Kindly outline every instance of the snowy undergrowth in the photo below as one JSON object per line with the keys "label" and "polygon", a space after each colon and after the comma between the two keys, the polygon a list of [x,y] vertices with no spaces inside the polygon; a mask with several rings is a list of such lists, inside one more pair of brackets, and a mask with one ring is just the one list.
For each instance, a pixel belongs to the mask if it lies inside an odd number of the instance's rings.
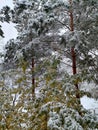
{"label": "snowy undergrowth", "polygon": [[[66,71],[65,77],[63,77],[63,79],[58,77],[57,80],[54,77],[54,81],[51,76],[54,72],[52,69],[46,70],[49,71],[47,74],[45,72],[45,77],[42,76],[40,79],[37,79],[38,84],[37,82],[36,93],[36,99],[33,103],[31,100],[32,99],[31,92],[31,70],[22,68],[20,69],[21,68],[17,69],[5,71],[1,73],[1,78],[2,76],[0,83],[2,88],[2,84],[5,87],[1,89],[4,90],[5,98],[4,105],[2,101],[2,108],[6,111],[5,106],[9,104],[8,110],[11,114],[13,110],[12,108],[16,109],[15,112],[17,113],[15,118],[17,118],[17,115],[21,113],[20,117],[19,115],[17,122],[20,119],[19,123],[24,130],[29,127],[33,128],[34,126],[34,130],[38,130],[38,129],[42,130],[47,127],[47,129],[52,130],[66,130],[90,130],[94,129],[95,130],[97,127],[97,120],[95,116],[88,111],[86,111],[86,109],[90,109],[90,105],[86,107],[85,106],[86,98],[87,102],[91,103],[90,101],[94,102],[95,101],[85,96],[81,98],[81,103],[83,106],[78,106],[77,101],[75,97],[75,90],[74,85],[71,85],[68,78],[71,76],[68,76]],[[68,72],[70,71],[68,65],[64,64],[63,65],[63,69],[61,67],[61,71],[62,70],[66,69]],[[26,120],[30,118],[34,118],[33,120],[34,122],[38,121],[38,124],[34,123],[33,122],[31,126],[28,126],[31,124],[32,120],[28,120],[28,121]],[[4,114],[2,115],[6,117],[7,112]],[[92,109],[95,109],[94,105]],[[66,60],[65,64],[67,62],[67,58]],[[21,119],[25,117],[25,119]],[[81,112],[82,114],[78,113]],[[8,104],[5,103],[9,102],[8,103]],[[1,122],[4,123],[4,121]],[[6,92],[7,89],[7,94]],[[9,97],[8,99],[6,98]],[[34,115],[31,114],[33,113]]]}
{"label": "snowy undergrowth", "polygon": [[[16,70],[9,70],[5,72],[2,72],[1,76],[0,77],[2,77],[0,83],[1,83],[2,93],[3,94],[5,94],[4,99],[4,104],[2,101],[3,116],[5,116],[6,120],[10,118],[11,118],[9,121],[13,128],[19,128],[26,130],[28,128],[34,128],[34,130],[43,130],[47,127],[48,130],[66,130],[91,130],[97,128],[97,119],[89,112],[84,109],[80,106],[77,106],[77,101],[75,97],[74,88],[69,86],[72,84],[68,83],[62,87],[62,83],[60,77],[58,81],[54,80],[51,81],[51,77],[44,77],[46,78],[41,77],[41,82],[37,81],[38,83],[39,88],[37,87],[36,95],[36,99],[33,103],[31,93],[31,74],[30,70],[26,70],[24,74],[23,69],[18,69]],[[9,112],[11,115],[15,112],[16,114],[17,115],[10,117]],[[12,120],[16,120],[17,123],[11,124]],[[2,119],[2,124],[4,123],[9,124],[3,120]],[[81,111],[82,115],[78,113]],[[2,88],[2,85],[6,87]],[[8,113],[6,110],[8,107]],[[9,118],[7,118],[7,113],[8,115]],[[50,70],[48,71],[52,74]],[[83,102],[81,101],[84,105],[84,100]],[[43,84],[41,84],[42,81]],[[15,111],[13,111],[14,108]],[[33,122],[33,123],[30,122],[34,121]],[[17,125],[20,124],[20,126]],[[6,111],[5,113],[3,112]],[[2,96],[3,99],[3,95]]]}

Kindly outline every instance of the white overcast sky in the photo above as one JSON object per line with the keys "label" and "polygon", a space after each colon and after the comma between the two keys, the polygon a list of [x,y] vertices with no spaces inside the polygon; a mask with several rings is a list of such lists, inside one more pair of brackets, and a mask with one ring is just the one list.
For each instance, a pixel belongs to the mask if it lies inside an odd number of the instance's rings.
{"label": "white overcast sky", "polygon": [[[10,23],[10,24],[5,22],[3,23],[0,22],[0,25],[2,25],[2,29],[4,32],[4,34],[5,38],[3,40],[5,45],[7,41],[12,38],[16,38],[17,34],[17,32],[14,26],[16,25],[12,23]],[[14,0],[0,0],[0,10],[3,6],[7,6],[6,5],[10,6],[10,8],[14,8],[12,7],[14,6],[12,1]]]}
{"label": "white overcast sky", "polygon": [[0,0],[0,8],[3,8],[1,7],[7,5],[10,6],[12,9],[13,7],[13,2],[12,1],[14,0]]}

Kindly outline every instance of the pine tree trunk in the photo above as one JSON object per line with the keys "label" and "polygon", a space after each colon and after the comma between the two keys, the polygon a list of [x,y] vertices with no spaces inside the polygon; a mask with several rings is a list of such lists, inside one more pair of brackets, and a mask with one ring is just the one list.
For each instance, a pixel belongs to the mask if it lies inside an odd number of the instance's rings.
{"label": "pine tree trunk", "polygon": [[[35,94],[35,78],[34,69],[35,65],[34,56],[34,50],[32,50],[33,52],[31,62],[31,66],[32,76],[32,80],[31,78],[32,82],[32,97],[34,100]],[[29,35],[30,41],[32,41],[32,36],[33,36],[32,32],[32,28],[31,31]]]}
{"label": "pine tree trunk", "polygon": [[[77,70],[76,61],[76,55],[74,47],[74,45],[71,49],[72,63],[72,67],[73,75],[77,74]],[[74,25],[73,16],[72,8],[71,9],[69,13],[70,13],[70,29],[73,33],[74,29]],[[80,98],[79,93],[79,91],[78,84],[75,84],[76,90],[76,97],[79,98]],[[72,0],[69,0],[71,7],[72,7]]]}
{"label": "pine tree trunk", "polygon": [[34,58],[32,58],[32,96],[34,99],[35,93],[35,81],[34,68],[34,63],[35,65],[34,60]]}
{"label": "pine tree trunk", "polygon": [[[73,46],[71,49],[72,61],[72,65],[73,75],[77,74],[76,68],[77,70],[76,63],[76,56],[75,51]],[[79,92],[79,88],[77,83],[75,84],[74,84],[76,88],[76,98],[80,98]]]}

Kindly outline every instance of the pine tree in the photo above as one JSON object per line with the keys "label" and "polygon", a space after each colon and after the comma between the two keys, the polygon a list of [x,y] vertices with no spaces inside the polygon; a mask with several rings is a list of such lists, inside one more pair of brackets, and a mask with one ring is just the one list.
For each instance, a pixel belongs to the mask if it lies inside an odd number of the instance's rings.
{"label": "pine tree", "polygon": [[97,33],[98,31],[96,22],[98,21],[98,14],[97,16],[98,7],[97,9],[98,2],[93,0],[89,1],[90,2],[86,1],[82,0],[83,1],[73,1],[74,20],[75,34],[73,35],[76,35],[77,39],[78,40],[76,44],[77,56],[77,60],[78,68],[79,66],[81,73],[82,71],[81,75],[85,75],[83,76],[88,78],[85,79],[89,81],[89,82],[93,80],[96,84],[97,82],[97,75],[96,71],[97,67],[97,55],[96,51],[97,45]]}
{"label": "pine tree", "polygon": [[[86,12],[93,6],[95,7],[96,3],[89,3],[86,1],[79,1],[73,0],[70,7],[70,2],[65,3],[65,1],[55,0],[48,0],[50,1],[43,0],[39,1],[35,0],[27,0],[19,1],[14,0],[15,2],[13,21],[17,23],[17,28],[19,32],[18,36],[15,42],[16,45],[19,45],[18,51],[13,51],[15,59],[21,60],[20,65],[22,67],[14,70],[9,70],[8,74],[4,73],[0,76],[3,76],[3,80],[9,74],[9,78],[13,77],[14,82],[11,86],[18,85],[17,87],[10,89],[5,89],[9,86],[4,85],[4,82],[1,82],[1,89],[3,85],[1,100],[2,101],[1,108],[2,106],[0,118],[1,122],[0,127],[3,129],[18,129],[51,130],[55,130],[53,129],[62,130],[66,129],[71,130],[83,130],[98,129],[98,123],[96,118],[89,112],[84,109],[78,101],[77,98],[75,84],[77,88],[79,82],[83,81],[85,77],[88,73],[82,76],[83,72],[79,74],[76,73],[76,63],[80,68],[82,72],[82,64],[78,62],[82,61],[80,55],[88,56],[88,52],[93,49],[97,46],[94,40],[95,45],[90,47],[90,39],[89,35],[92,36],[92,33],[88,34],[89,26],[85,25],[85,18],[80,20],[82,14],[79,12]],[[38,94],[35,93],[35,100],[32,100],[32,94],[31,78],[30,77],[32,72],[30,72],[27,66],[31,65],[32,61],[36,63],[34,67],[34,64],[32,64],[35,70],[35,74],[38,79],[36,79],[37,84],[38,88]],[[64,68],[62,73],[60,67],[63,57],[69,54],[70,62],[74,61],[73,74],[68,73]],[[59,35],[59,30],[63,28],[64,26],[67,32],[62,36]],[[85,94],[83,91],[79,91],[79,96],[83,96]],[[96,28],[96,24],[96,19],[93,24]],[[65,46],[61,47],[63,46],[58,43],[64,43]],[[91,12],[91,16],[93,15],[93,9]],[[94,13],[98,11],[95,8]],[[54,52],[54,55],[48,55]],[[73,53],[79,55],[70,55]],[[70,23],[72,23],[72,28],[70,24]],[[87,65],[83,69],[86,69]],[[72,17],[71,22],[69,21]],[[86,44],[84,47],[84,42]],[[32,82],[34,82],[33,78]]]}
{"label": "pine tree", "polygon": [[[90,81],[94,80],[97,84],[97,60],[97,56],[93,51],[97,46],[96,41],[98,40],[93,40],[94,44],[94,46],[91,45],[93,33],[94,32],[96,38],[97,34],[97,30],[96,28],[97,18],[97,3],[93,1],[89,3],[85,1],[79,1],[75,0],[67,2],[61,1],[41,1],[36,1],[36,2],[27,0],[29,1],[15,1],[15,4],[13,22],[17,22],[17,28],[19,32],[19,36],[17,37],[16,44],[19,44],[19,48],[14,57],[17,58],[17,53],[18,53],[22,54],[24,58],[23,59],[27,62],[29,62],[29,65],[32,65],[32,68],[34,68],[34,60],[36,65],[40,63],[40,59],[45,57],[49,55],[54,51],[58,51],[59,53],[59,49],[60,49],[66,52],[66,49],[67,51],[69,56],[72,61],[72,70],[75,78],[73,83],[75,84],[77,92],[76,93],[77,97],[79,97],[78,86],[78,82],[81,82],[86,80]],[[65,34],[61,36],[59,34],[59,30],[65,27]],[[34,69],[31,69],[33,70],[32,79],[32,83],[34,87],[35,80],[34,75]],[[80,70],[79,75],[76,71],[76,65]],[[64,48],[60,47],[60,43],[65,45],[65,47]],[[65,55],[67,55],[63,53],[61,57]],[[33,62],[31,63],[31,58]],[[34,89],[31,90],[34,91]]]}

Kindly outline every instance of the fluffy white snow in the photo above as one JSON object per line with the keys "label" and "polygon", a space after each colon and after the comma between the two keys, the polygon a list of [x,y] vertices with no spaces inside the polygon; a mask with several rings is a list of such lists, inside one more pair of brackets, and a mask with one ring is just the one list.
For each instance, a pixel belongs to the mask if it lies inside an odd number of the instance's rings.
{"label": "fluffy white snow", "polygon": [[81,103],[85,109],[90,110],[94,115],[98,116],[98,100],[96,100],[92,98],[86,97],[88,96],[83,96],[81,99]]}
{"label": "fluffy white snow", "polygon": [[81,99],[81,104],[82,104],[84,108],[89,109],[98,109],[98,100],[96,100],[92,98],[86,97],[88,96],[83,96]]}

